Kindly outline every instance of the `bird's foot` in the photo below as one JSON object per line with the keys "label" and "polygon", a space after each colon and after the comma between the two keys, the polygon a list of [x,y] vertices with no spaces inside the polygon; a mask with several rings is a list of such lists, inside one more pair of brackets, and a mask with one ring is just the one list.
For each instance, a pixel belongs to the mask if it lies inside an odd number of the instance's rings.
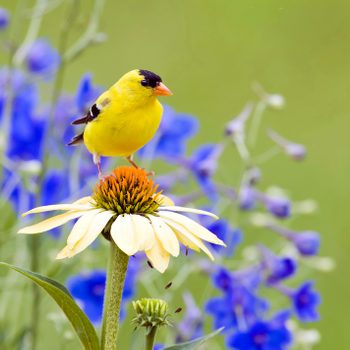
{"label": "bird's foot", "polygon": [[98,173],[98,177],[100,180],[104,180],[105,176],[103,176],[102,171],[101,164],[102,163],[98,162],[95,164],[97,165]]}
{"label": "bird's foot", "polygon": [[140,167],[133,161],[132,156],[127,156],[126,158],[129,163],[134,167],[138,169]]}
{"label": "bird's foot", "polygon": [[[140,169],[140,167],[133,161],[132,156],[128,156],[127,158],[126,156],[127,161],[134,167],[137,169]],[[155,172],[153,170],[146,173],[147,176],[151,176],[151,177],[155,176]]]}
{"label": "bird's foot", "polygon": [[99,174],[99,180],[103,182],[107,180],[109,177],[108,175]]}

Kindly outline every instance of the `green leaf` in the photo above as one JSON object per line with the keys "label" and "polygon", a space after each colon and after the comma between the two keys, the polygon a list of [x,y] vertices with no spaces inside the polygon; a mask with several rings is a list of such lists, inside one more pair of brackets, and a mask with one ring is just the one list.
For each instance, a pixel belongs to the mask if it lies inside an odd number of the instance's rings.
{"label": "green leaf", "polygon": [[187,342],[181,343],[164,348],[164,350],[192,350],[196,349],[201,345],[221,332],[224,328],[225,327],[223,327],[211,333],[202,337],[194,339],[194,340]]}
{"label": "green leaf", "polygon": [[4,266],[16,271],[30,279],[46,291],[55,301],[68,318],[80,340],[86,350],[98,350],[100,349],[98,336],[93,326],[85,314],[76,303],[66,288],[58,282],[30,271],[25,270],[15,266],[6,263],[0,262],[0,266]]}

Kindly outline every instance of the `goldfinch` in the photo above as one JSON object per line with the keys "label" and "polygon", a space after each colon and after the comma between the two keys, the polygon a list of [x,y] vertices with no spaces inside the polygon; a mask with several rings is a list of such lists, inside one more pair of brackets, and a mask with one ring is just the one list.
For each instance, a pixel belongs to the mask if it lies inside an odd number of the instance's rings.
{"label": "goldfinch", "polygon": [[123,76],[111,87],[99,96],[86,115],[72,122],[73,125],[86,124],[84,131],[73,138],[67,145],[76,145],[80,143],[84,143],[89,152],[93,155],[93,161],[97,165],[99,176],[102,174],[100,159],[101,156],[125,156],[132,165],[137,166],[132,160],[132,154],[149,142],[156,132],[159,126],[162,116],[163,108],[157,98],[159,96],[165,96],[172,95],[171,91],[162,83],[162,79],[156,74],[147,70],[136,69],[127,73]]}

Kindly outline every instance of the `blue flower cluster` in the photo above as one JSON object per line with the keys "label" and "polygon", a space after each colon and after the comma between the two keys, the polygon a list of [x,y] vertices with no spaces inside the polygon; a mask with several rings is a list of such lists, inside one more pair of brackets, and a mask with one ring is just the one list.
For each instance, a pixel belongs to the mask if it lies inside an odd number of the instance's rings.
{"label": "blue flower cluster", "polygon": [[[96,176],[96,172],[88,156],[80,158],[72,158],[72,149],[65,146],[74,131],[70,124],[71,120],[85,112],[89,105],[102,90],[92,85],[91,75],[83,76],[75,95],[68,95],[62,92],[57,101],[50,104],[42,100],[47,87],[51,84],[60,65],[60,58],[56,49],[45,39],[38,39],[28,48],[23,70],[4,67],[0,68],[0,128],[5,135],[3,146],[0,151],[3,164],[3,175],[0,183],[3,197],[11,200],[16,211],[22,212],[33,206],[35,201],[45,205],[63,201],[72,194],[82,190],[89,179]],[[70,181],[66,174],[70,172],[71,168],[79,169],[80,175],[77,182]],[[49,169],[43,169],[45,158],[49,160]],[[37,188],[38,178],[42,178],[42,186]],[[54,129],[48,130],[49,125],[55,125]],[[0,17],[5,15],[0,10]],[[32,74],[36,79],[31,78]]]}
{"label": "blue flower cluster", "polygon": [[[285,282],[293,279],[300,267],[298,261],[318,254],[320,245],[320,235],[313,231],[296,231],[279,224],[278,220],[286,220],[293,215],[292,201],[281,191],[273,193],[259,189],[261,171],[258,165],[258,157],[253,157],[254,147],[248,145],[246,139],[250,137],[246,131],[249,119],[254,109],[254,104],[248,104],[241,113],[227,124],[225,134],[227,139],[219,142],[201,145],[189,155],[186,150],[186,145],[198,128],[198,122],[194,117],[175,113],[173,109],[166,107],[161,127],[156,136],[139,154],[142,159],[162,159],[177,167],[174,171],[158,176],[158,181],[166,192],[179,187],[185,187],[186,194],[174,197],[175,202],[180,205],[187,204],[205,196],[210,204],[208,209],[216,212],[220,215],[223,199],[244,213],[265,215],[263,227],[278,234],[282,238],[281,246],[293,249],[293,254],[278,255],[258,241],[253,261],[242,263],[243,267],[231,271],[223,265],[233,256],[243,236],[241,229],[231,226],[230,221],[225,219],[214,221],[207,218],[200,218],[202,224],[227,243],[227,248],[212,246],[214,251],[222,265],[216,268],[202,265],[202,269],[210,275],[214,288],[220,291],[221,295],[208,299],[204,309],[213,319],[215,328],[225,327],[226,348],[258,350],[281,350],[289,348],[293,343],[293,334],[286,322],[295,317],[301,322],[312,322],[318,320],[317,308],[320,302],[320,296],[315,290],[312,281],[305,281],[294,289],[286,286]],[[234,144],[246,167],[239,188],[218,181],[216,176],[220,168],[220,159],[230,141]],[[184,319],[177,327],[177,341],[185,341],[195,338],[203,333],[203,315],[187,294],[185,300],[186,307]],[[301,161],[305,156],[306,152],[303,146],[291,142],[270,129],[269,136],[291,159]],[[266,288],[285,297],[282,309],[277,312],[273,301],[263,296]],[[198,188],[188,192],[191,178],[196,182]]]}
{"label": "blue flower cluster", "polygon": [[[249,269],[232,272],[222,267],[217,269],[212,277],[214,286],[220,290],[222,295],[209,300],[206,305],[206,312],[213,316],[215,328],[224,327],[227,335],[227,347],[235,349],[284,349],[291,342],[292,336],[285,323],[292,315],[292,310],[301,322],[312,322],[318,319],[317,307],[320,301],[318,293],[314,291],[312,282],[307,281],[296,289],[286,288],[281,282],[293,276],[296,270],[295,261],[289,258],[275,256],[272,252],[263,247],[261,264],[249,268]],[[289,310],[283,310],[283,317],[275,316],[269,319],[268,315],[271,307],[268,300],[259,297],[259,289],[265,286],[274,288],[289,299]],[[260,332],[267,332],[273,330],[272,334],[267,334],[262,338],[255,335]]]}

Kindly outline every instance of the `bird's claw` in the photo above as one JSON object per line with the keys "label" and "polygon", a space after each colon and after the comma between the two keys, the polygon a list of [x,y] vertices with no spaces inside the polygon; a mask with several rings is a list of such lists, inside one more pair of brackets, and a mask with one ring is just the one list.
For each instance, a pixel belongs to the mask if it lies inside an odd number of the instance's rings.
{"label": "bird's claw", "polygon": [[133,161],[132,156],[128,156],[127,158],[126,156],[127,161],[134,167],[137,169],[140,167]]}

